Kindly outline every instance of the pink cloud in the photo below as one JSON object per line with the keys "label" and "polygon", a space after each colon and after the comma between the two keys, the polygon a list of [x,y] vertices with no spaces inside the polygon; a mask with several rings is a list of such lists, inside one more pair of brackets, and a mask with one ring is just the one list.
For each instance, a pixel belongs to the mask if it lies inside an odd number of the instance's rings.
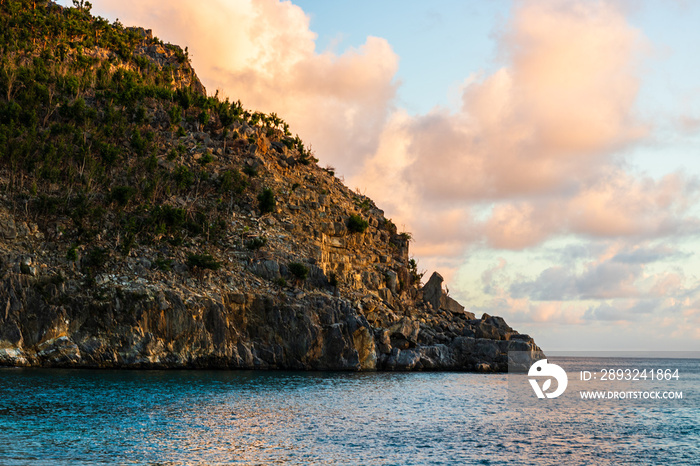
{"label": "pink cloud", "polygon": [[[638,66],[649,47],[641,32],[630,25],[614,3],[553,0],[538,2],[517,2],[511,19],[498,37],[503,67],[491,75],[473,79],[464,87],[462,108],[457,113],[438,108],[425,115],[394,114],[381,136],[380,149],[352,181],[362,187],[381,204],[389,202],[388,214],[397,215],[412,231],[426,253],[442,254],[441,245],[473,245],[485,240],[487,245],[501,249],[520,249],[536,245],[555,235],[570,233],[602,237],[667,235],[687,227],[687,197],[695,194],[694,182],[676,174],[660,180],[637,178],[618,166],[625,149],[645,140],[651,128],[637,117],[635,106],[640,80]],[[456,223],[446,214],[460,208],[464,214],[458,221],[462,237],[446,243],[443,228],[453,233]],[[444,220],[439,223],[421,221],[425,217]]]}
{"label": "pink cloud", "polygon": [[688,216],[689,209],[698,195],[698,188],[695,181],[675,172],[658,180],[634,177],[617,168],[609,167],[609,172],[586,186],[582,186],[569,196],[551,197],[513,202],[503,202],[496,205],[491,216],[484,224],[484,233],[492,247],[502,249],[521,249],[536,245],[553,235],[574,233],[591,237],[611,238],[626,237],[640,239],[690,233],[698,227],[698,220]]}
{"label": "pink cloud", "polygon": [[[636,66],[645,49],[645,43],[640,32],[629,25],[621,13],[606,3],[544,1],[518,3],[512,19],[499,40],[506,65],[492,75],[468,85],[464,90],[462,111],[456,114],[440,110],[417,118],[406,132],[411,141],[409,149],[416,159],[407,175],[426,198],[480,201],[527,195],[560,194],[597,176],[612,151],[638,141],[647,134],[648,129],[635,117],[634,106],[639,86]],[[433,176],[425,176],[428,169]]]}

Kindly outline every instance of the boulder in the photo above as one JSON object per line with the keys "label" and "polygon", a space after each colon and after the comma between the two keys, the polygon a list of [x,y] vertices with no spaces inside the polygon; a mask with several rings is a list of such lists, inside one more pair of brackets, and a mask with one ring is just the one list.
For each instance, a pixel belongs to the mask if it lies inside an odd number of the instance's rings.
{"label": "boulder", "polygon": [[443,344],[438,344],[434,345],[420,347],[421,360],[420,358],[421,368],[428,370],[442,370],[449,369],[455,366],[453,355],[449,347]]}
{"label": "boulder", "polygon": [[444,280],[442,276],[438,272],[434,272],[427,283],[422,287],[423,295],[423,301],[430,304],[435,311],[441,308],[442,294],[443,296],[442,284]]}
{"label": "boulder", "polygon": [[447,311],[457,315],[465,315],[469,318],[475,315],[466,312],[464,307],[455,300],[449,296],[443,295],[442,297],[441,304],[440,308]]}
{"label": "boulder", "polygon": [[391,341],[391,346],[402,349],[406,349],[416,345],[418,337],[420,331],[420,327],[418,322],[407,317],[402,318],[388,329]]}
{"label": "boulder", "polygon": [[473,319],[475,317],[473,313],[467,312],[461,304],[452,298],[448,296],[446,292],[442,289],[443,277],[435,271],[431,276],[429,280],[422,289],[423,301],[430,304],[434,310],[443,310],[456,315],[462,315],[469,319]]}
{"label": "boulder", "polygon": [[420,361],[421,357],[420,353],[418,351],[411,349],[407,349],[399,352],[396,365],[396,369],[401,370],[412,370],[416,368]]}
{"label": "boulder", "polygon": [[254,262],[249,265],[250,271],[259,276],[268,280],[272,281],[280,278],[281,276],[280,266],[278,262],[271,260],[264,260],[260,261]]}
{"label": "boulder", "polygon": [[393,270],[389,270],[385,273],[385,277],[387,286],[392,293],[397,293],[398,291],[398,274]]}
{"label": "boulder", "polygon": [[67,363],[77,363],[81,358],[81,354],[78,345],[65,335],[57,338],[49,340],[41,344],[37,348],[37,356],[45,364],[50,366],[55,365],[59,365]]}

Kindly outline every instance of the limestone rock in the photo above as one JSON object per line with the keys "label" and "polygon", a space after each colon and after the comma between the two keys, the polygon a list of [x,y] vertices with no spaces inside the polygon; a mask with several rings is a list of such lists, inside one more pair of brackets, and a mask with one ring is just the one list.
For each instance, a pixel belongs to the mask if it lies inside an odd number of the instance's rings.
{"label": "limestone rock", "polygon": [[430,304],[434,310],[440,309],[443,295],[442,284],[444,280],[442,276],[438,272],[434,272],[427,283],[422,287],[423,295],[423,301]]}
{"label": "limestone rock", "polygon": [[472,319],[474,318],[474,314],[466,311],[462,305],[452,298],[448,296],[446,292],[442,289],[443,278],[438,272],[434,272],[431,276],[429,280],[422,289],[423,297],[423,301],[430,304],[434,310],[440,310],[440,309],[459,315],[463,315],[467,318]]}

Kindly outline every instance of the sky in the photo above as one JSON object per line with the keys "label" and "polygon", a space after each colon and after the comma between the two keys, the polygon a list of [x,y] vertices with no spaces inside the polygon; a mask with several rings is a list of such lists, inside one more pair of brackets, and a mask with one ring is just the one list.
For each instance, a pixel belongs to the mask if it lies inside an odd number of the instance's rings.
{"label": "sky", "polygon": [[532,336],[545,351],[687,351],[700,350],[700,159],[700,56],[695,49],[700,40],[700,2],[649,0],[438,0],[434,1],[210,0],[195,3],[189,0],[93,0],[93,14],[152,29],[164,41],[186,46],[196,70],[209,93],[241,100],[246,108],[277,113],[312,147],[322,166],[333,166],[349,187],[370,196],[400,228],[413,234],[412,252],[427,277],[436,269],[445,277],[450,295],[474,312],[503,316],[511,326]]}

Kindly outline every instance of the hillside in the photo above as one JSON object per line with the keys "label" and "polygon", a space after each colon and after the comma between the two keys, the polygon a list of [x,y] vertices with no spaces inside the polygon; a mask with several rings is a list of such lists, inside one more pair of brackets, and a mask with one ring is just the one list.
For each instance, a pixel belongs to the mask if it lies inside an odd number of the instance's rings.
{"label": "hillside", "polygon": [[372,200],[345,187],[330,168],[320,168],[314,155],[281,118],[245,109],[241,103],[209,97],[188,61],[187,49],[161,42],[145,29],[125,27],[91,15],[89,2],[66,9],[46,1],[4,1],[0,2],[0,286],[0,365],[34,365],[72,367],[207,367],[372,370],[506,370],[508,351],[522,351],[533,358],[542,354],[532,339],[511,329],[500,317],[475,317],[445,293],[439,273],[422,285],[416,262],[409,257],[410,234],[400,232]]}

